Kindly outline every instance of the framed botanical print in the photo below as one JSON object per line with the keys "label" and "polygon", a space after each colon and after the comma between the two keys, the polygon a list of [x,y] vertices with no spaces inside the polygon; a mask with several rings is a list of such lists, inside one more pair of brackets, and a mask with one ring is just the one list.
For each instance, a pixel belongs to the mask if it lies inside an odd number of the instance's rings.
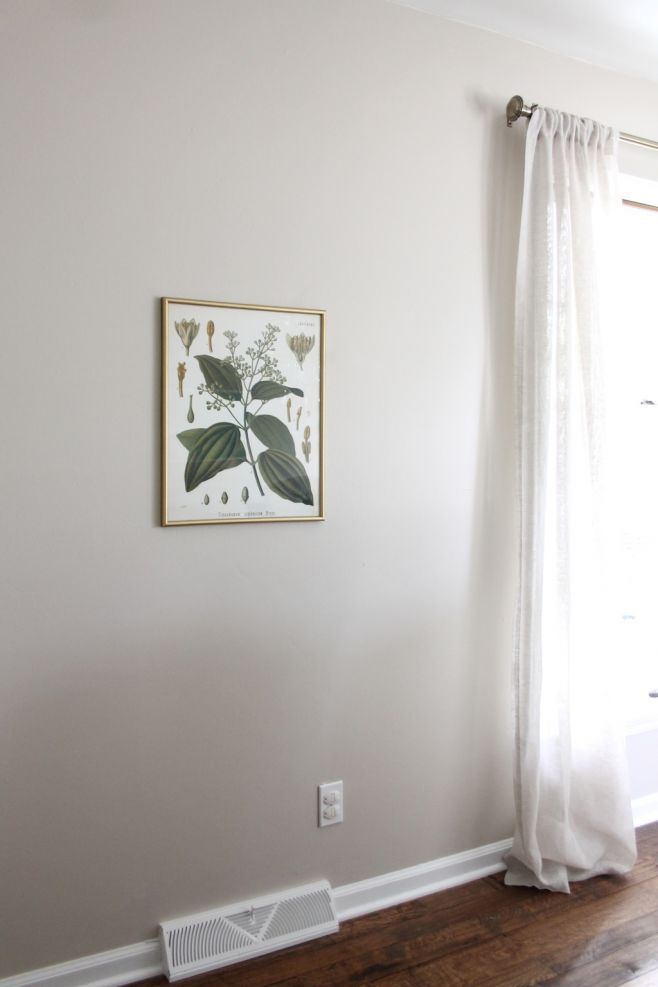
{"label": "framed botanical print", "polygon": [[323,520],[323,393],[325,313],[321,310],[274,307],[170,298],[162,298],[162,525],[308,520]]}

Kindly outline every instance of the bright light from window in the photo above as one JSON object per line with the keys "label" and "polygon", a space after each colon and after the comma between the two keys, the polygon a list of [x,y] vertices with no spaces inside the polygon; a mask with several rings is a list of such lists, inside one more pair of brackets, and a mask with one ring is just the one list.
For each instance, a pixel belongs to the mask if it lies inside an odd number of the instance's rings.
{"label": "bright light from window", "polygon": [[621,641],[629,729],[633,730],[658,721],[658,698],[650,698],[649,692],[658,689],[658,183],[625,179],[621,187],[625,196],[647,203],[656,203],[656,208],[625,204],[622,210],[620,233],[621,241],[619,281],[621,293],[618,323],[613,332],[612,348],[613,390],[610,407],[615,453],[613,468],[616,501],[620,519],[620,540],[618,558],[619,617],[622,622]]}

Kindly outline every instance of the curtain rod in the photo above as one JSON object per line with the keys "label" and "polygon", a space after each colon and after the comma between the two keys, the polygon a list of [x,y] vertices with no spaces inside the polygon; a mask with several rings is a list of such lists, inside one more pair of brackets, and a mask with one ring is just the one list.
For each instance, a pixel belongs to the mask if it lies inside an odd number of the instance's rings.
{"label": "curtain rod", "polygon": [[[509,127],[521,117],[531,118],[533,114],[534,110],[538,108],[538,104],[526,105],[523,99],[520,95],[515,95],[508,102],[506,110],[507,126]],[[619,132],[619,139],[626,143],[633,144],[658,149],[658,141],[653,140],[622,132]]]}

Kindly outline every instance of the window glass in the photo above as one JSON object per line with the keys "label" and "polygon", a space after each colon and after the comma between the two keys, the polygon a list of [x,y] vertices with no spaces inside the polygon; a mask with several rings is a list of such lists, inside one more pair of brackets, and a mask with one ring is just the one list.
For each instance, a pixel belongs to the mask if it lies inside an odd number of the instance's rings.
{"label": "window glass", "polygon": [[658,724],[658,698],[650,698],[650,692],[658,690],[658,182],[622,177],[622,193],[626,201],[621,211],[620,228],[619,273],[620,298],[612,335],[610,415],[613,428],[613,451],[614,501],[618,515],[617,588],[620,622],[620,659],[624,665],[625,700],[630,730]]}

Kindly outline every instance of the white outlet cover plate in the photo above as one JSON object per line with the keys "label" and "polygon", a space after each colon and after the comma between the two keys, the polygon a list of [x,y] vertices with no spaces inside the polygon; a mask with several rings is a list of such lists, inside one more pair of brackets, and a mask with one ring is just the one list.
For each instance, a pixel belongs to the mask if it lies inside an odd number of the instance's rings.
{"label": "white outlet cover plate", "polygon": [[337,824],[342,822],[344,818],[343,787],[343,781],[334,781],[336,782],[325,783],[318,786],[318,823],[319,827],[324,827]]}

